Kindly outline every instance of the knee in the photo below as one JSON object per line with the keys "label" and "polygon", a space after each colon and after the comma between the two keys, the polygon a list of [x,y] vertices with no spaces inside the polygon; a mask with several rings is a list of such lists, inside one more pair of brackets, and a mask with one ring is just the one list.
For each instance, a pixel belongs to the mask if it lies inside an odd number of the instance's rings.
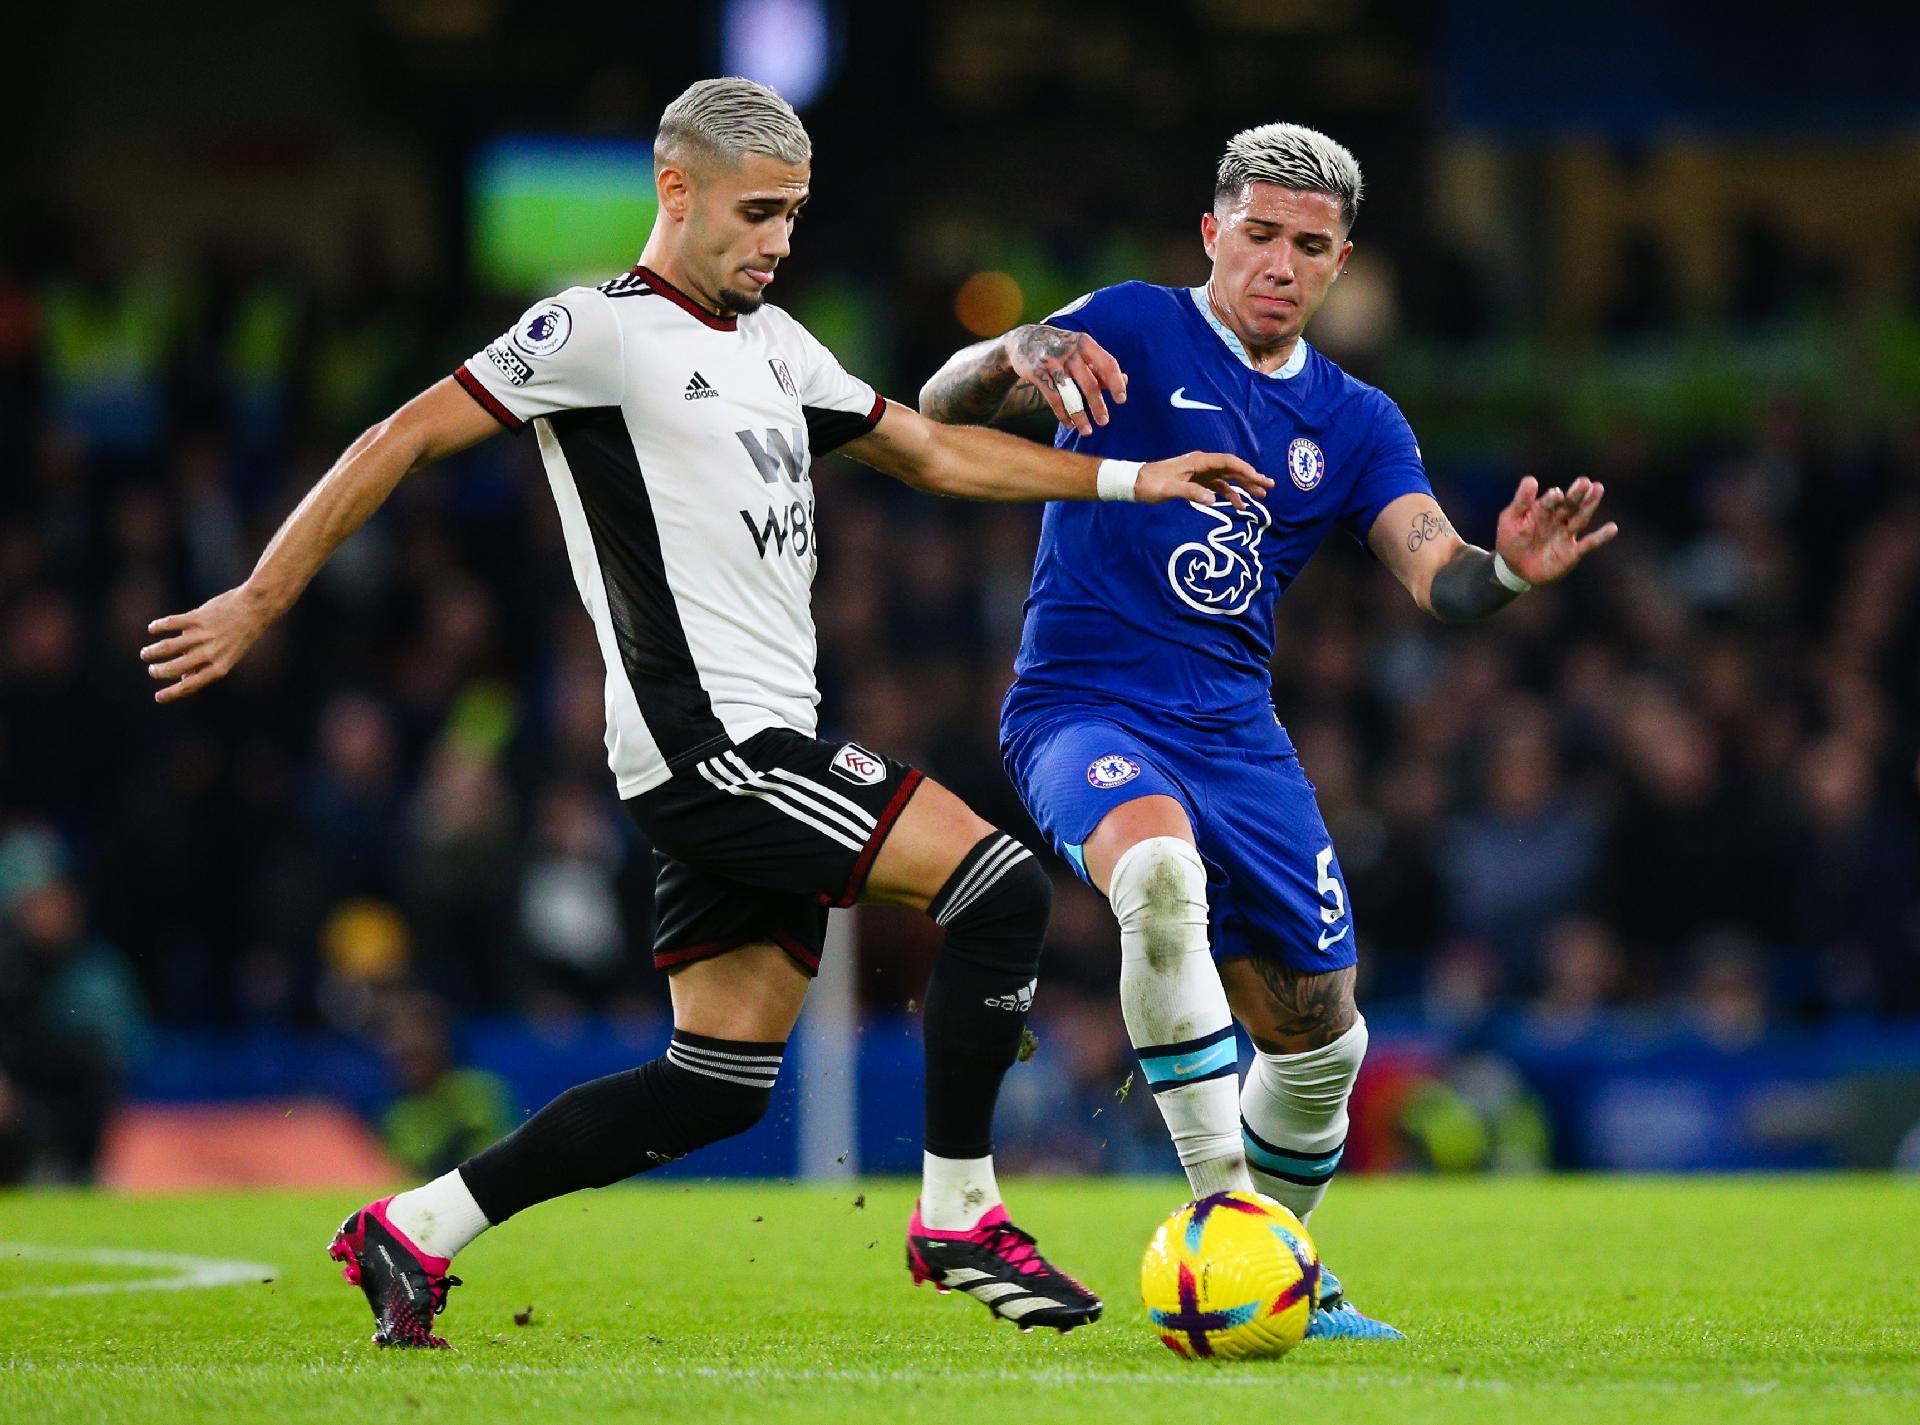
{"label": "knee", "polygon": [[1194,845],[1178,837],[1159,836],[1143,839],[1126,850],[1115,863],[1109,879],[1109,900],[1122,927],[1142,929],[1155,925],[1206,924],[1206,868]]}
{"label": "knee", "polygon": [[1301,1110],[1331,1116],[1341,1113],[1348,1101],[1368,1049],[1369,1035],[1365,1018],[1356,1013],[1352,1026],[1326,1045],[1300,1053],[1274,1054],[1262,1050],[1256,1054],[1256,1067],[1268,1084],[1269,1091],[1293,1101]]}
{"label": "knee", "polygon": [[1050,876],[1026,848],[1005,833],[995,832],[973,849],[928,911],[948,933],[946,952],[1001,968],[1031,972],[1037,968],[1042,944],[1051,913],[1053,890]]}
{"label": "knee", "polygon": [[676,1156],[744,1132],[756,1125],[767,1113],[785,1046],[778,1044],[723,1040],[676,1031],[661,1065],[672,1081],[660,1097],[671,1105],[682,1125],[681,1143],[675,1144]]}

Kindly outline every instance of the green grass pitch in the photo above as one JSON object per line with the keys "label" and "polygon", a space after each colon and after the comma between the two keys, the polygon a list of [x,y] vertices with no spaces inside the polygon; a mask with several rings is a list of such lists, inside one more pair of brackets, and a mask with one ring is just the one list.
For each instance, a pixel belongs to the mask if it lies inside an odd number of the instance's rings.
{"label": "green grass pitch", "polygon": [[[896,1180],[822,1187],[657,1184],[585,1194],[533,1210],[464,1253],[445,1329],[455,1353],[384,1353],[368,1344],[369,1314],[322,1252],[347,1198],[269,1193],[128,1200],[84,1193],[0,1196],[0,1422],[240,1422],[511,1421],[539,1425],[617,1420],[724,1422],[962,1420],[976,1423],[1321,1422],[1786,1422],[1920,1421],[1920,1184],[1867,1177],[1727,1180],[1345,1180],[1315,1223],[1322,1250],[1360,1304],[1409,1331],[1406,1344],[1307,1343],[1282,1362],[1220,1368],[1177,1361],[1144,1325],[1135,1291],[1138,1260],[1153,1226],[1178,1196],[1171,1181],[1013,1181],[1009,1205],[1053,1257],[1104,1295],[1107,1317],[1075,1334],[1019,1333],[967,1299],[909,1287],[901,1241],[914,1187]],[[114,1291],[193,1267],[110,1252],[242,1259],[272,1267],[274,1280]]]}

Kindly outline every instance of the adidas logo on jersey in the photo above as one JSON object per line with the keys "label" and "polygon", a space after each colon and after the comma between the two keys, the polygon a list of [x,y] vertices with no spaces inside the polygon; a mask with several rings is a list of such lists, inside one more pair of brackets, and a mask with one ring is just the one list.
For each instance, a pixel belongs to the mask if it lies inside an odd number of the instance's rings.
{"label": "adidas logo on jersey", "polygon": [[691,401],[697,399],[718,397],[720,393],[697,370],[685,387],[683,399]]}

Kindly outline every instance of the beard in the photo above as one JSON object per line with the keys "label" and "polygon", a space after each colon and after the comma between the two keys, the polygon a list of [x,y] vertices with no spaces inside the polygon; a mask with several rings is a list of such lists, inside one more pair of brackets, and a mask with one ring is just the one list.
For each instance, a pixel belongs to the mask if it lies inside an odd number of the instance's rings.
{"label": "beard", "polygon": [[765,304],[765,297],[763,291],[741,292],[723,288],[718,296],[722,315],[731,317],[755,313]]}

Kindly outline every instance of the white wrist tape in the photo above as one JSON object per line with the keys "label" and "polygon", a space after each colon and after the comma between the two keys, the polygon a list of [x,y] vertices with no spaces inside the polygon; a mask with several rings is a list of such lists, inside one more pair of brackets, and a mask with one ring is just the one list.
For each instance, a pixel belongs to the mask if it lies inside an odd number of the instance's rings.
{"label": "white wrist tape", "polygon": [[1529,582],[1514,572],[1497,550],[1493,557],[1493,572],[1497,581],[1507,589],[1516,594],[1525,593],[1533,587]]}
{"label": "white wrist tape", "polygon": [[1103,459],[1097,468],[1096,485],[1098,498],[1103,501],[1134,501],[1136,480],[1144,462]]}

